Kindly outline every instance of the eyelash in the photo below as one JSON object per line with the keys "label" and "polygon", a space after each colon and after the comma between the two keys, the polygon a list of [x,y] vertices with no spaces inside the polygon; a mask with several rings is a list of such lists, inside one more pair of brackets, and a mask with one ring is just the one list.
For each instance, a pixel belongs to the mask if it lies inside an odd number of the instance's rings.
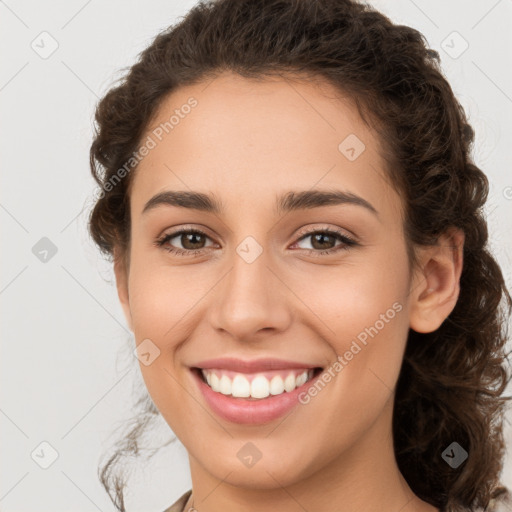
{"label": "eyelash", "polygon": [[[325,234],[332,235],[338,240],[343,243],[339,246],[326,250],[304,249],[311,255],[318,256],[334,254],[340,251],[347,250],[351,247],[360,245],[354,239],[348,236],[343,232],[331,229],[316,229],[302,234],[295,244],[310,236],[317,234]],[[196,229],[183,229],[172,233],[166,234],[154,242],[156,246],[176,255],[181,256],[198,256],[204,249],[189,250],[177,248],[165,245],[168,241],[182,234],[198,234],[210,238],[207,234],[200,230]]]}

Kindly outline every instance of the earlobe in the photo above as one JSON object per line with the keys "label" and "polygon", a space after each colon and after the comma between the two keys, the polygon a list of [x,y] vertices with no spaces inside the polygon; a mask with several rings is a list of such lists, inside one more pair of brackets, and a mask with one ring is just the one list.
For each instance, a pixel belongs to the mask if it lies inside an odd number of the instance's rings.
{"label": "earlobe", "polygon": [[439,237],[438,245],[420,249],[419,266],[411,283],[410,302],[410,327],[417,332],[424,333],[432,332],[439,328],[455,307],[460,291],[460,277],[462,272],[463,262],[464,233],[459,229],[451,229]]}
{"label": "earlobe", "polygon": [[128,275],[128,271],[125,259],[117,250],[114,250],[114,271],[116,279],[116,284],[118,295],[126,320],[131,331],[133,332],[131,312],[129,301]]}

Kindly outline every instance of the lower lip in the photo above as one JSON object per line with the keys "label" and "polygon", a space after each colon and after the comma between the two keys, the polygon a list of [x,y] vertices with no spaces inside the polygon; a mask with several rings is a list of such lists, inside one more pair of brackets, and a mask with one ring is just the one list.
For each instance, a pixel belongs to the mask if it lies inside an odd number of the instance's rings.
{"label": "lower lip", "polygon": [[237,398],[214,391],[202,380],[197,370],[192,370],[192,373],[206,401],[212,410],[219,416],[228,421],[239,424],[264,424],[281,417],[294,408],[299,403],[298,398],[300,394],[311,386],[318,376],[318,374],[301,386],[290,392],[285,392],[279,395],[270,395],[266,399],[249,400],[242,398]]}

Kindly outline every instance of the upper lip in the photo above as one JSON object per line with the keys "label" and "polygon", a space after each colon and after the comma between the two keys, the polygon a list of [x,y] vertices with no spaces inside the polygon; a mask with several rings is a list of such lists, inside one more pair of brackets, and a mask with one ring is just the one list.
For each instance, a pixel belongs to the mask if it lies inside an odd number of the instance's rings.
{"label": "upper lip", "polygon": [[198,363],[193,367],[204,369],[224,369],[242,373],[249,373],[285,369],[310,369],[317,368],[320,366],[294,361],[271,358],[266,358],[250,360],[244,360],[236,358],[218,358],[206,360]]}

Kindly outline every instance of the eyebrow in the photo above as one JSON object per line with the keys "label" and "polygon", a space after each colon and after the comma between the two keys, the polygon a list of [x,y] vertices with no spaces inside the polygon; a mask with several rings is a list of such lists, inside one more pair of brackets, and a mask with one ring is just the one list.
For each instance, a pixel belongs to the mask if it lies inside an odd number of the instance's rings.
{"label": "eyebrow", "polygon": [[[277,198],[276,203],[277,213],[280,214],[292,211],[344,204],[350,204],[362,207],[378,216],[378,212],[373,205],[363,198],[350,192],[335,190],[310,190],[306,191],[291,191]],[[164,191],[152,197],[145,205],[142,212],[143,214],[161,205],[165,205],[191,209],[217,214],[221,213],[223,209],[222,203],[215,196],[193,191]]]}

